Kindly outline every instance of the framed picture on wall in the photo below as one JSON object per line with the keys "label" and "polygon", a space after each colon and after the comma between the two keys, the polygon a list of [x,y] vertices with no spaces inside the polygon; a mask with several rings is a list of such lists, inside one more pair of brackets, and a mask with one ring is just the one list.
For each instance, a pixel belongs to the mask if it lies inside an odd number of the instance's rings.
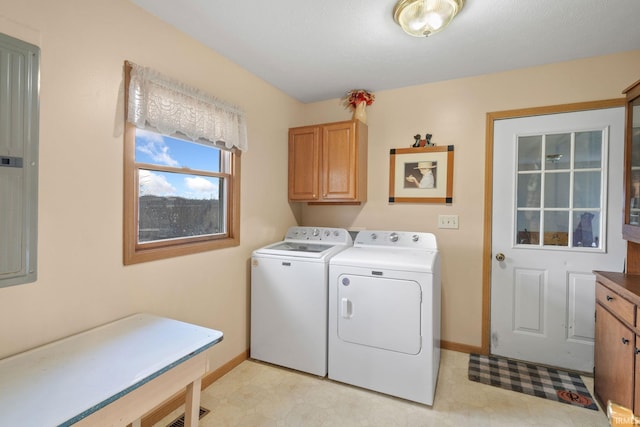
{"label": "framed picture on wall", "polygon": [[452,203],[454,145],[426,147],[390,149],[390,168],[389,203]]}

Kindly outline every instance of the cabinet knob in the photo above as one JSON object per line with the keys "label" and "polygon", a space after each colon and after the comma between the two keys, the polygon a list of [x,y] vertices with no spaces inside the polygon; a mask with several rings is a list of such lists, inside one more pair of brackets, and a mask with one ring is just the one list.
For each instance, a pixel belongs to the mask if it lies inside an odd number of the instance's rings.
{"label": "cabinet knob", "polygon": [[636,347],[634,352],[636,355],[640,354],[640,349]]}
{"label": "cabinet knob", "polygon": [[624,345],[626,345],[630,342],[629,339],[627,339],[623,337],[622,336],[622,340],[621,340]]}
{"label": "cabinet knob", "polygon": [[612,301],[614,298],[612,296],[608,295],[606,297],[607,301]]}

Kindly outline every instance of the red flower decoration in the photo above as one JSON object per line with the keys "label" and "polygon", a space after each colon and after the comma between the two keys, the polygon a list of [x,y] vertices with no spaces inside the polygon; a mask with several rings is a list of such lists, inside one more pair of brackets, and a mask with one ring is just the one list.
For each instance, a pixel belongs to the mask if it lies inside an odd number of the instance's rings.
{"label": "red flower decoration", "polygon": [[357,104],[365,102],[367,106],[372,105],[375,99],[375,95],[367,90],[361,89],[356,89],[349,91],[344,99],[345,105],[352,108],[355,108]]}

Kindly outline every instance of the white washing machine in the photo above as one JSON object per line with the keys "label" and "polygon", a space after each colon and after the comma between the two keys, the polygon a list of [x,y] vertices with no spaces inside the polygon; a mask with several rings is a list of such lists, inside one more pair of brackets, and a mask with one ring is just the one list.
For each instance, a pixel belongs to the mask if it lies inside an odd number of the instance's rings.
{"label": "white washing machine", "polygon": [[250,356],[255,359],[325,377],[327,371],[327,329],[329,260],[332,256],[352,246],[352,238],[347,230],[334,228],[308,227],[290,227],[284,240],[253,251],[251,265],[251,331]]}
{"label": "white washing machine", "polygon": [[428,405],[433,405],[440,359],[440,300],[441,296],[439,256],[435,236],[430,233],[379,231],[360,231],[356,237],[353,247],[339,253],[330,260],[329,286],[329,345],[328,378]]}

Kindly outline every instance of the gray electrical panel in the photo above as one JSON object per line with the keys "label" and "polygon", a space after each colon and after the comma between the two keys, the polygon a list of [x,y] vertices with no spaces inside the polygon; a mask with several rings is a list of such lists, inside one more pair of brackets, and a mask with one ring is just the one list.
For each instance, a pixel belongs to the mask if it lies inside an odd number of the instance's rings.
{"label": "gray electrical panel", "polygon": [[0,287],[32,282],[37,279],[37,233],[39,106],[39,63],[40,51],[38,47],[0,33]]}

